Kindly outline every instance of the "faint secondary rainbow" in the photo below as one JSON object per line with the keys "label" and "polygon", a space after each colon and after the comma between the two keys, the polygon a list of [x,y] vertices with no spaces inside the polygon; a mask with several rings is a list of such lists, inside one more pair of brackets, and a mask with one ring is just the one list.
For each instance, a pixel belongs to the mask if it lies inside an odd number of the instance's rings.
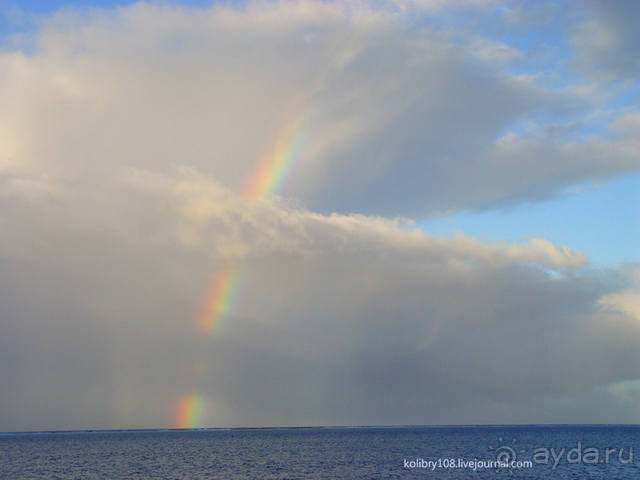
{"label": "faint secondary rainbow", "polygon": [[196,428],[200,426],[200,417],[202,412],[203,402],[202,397],[197,394],[193,394],[187,395],[181,397],[178,402],[175,413],[174,426],[176,428]]}

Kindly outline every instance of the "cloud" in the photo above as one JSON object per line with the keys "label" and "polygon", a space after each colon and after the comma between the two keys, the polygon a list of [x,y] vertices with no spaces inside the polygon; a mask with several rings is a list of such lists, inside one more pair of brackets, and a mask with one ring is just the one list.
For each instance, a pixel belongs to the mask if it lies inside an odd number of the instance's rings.
{"label": "cloud", "polygon": [[[526,245],[485,244],[464,235],[445,240],[413,230],[407,221],[357,215],[320,215],[277,198],[249,201],[192,168],[180,168],[168,174],[126,169],[101,183],[103,189],[58,187],[49,197],[2,196],[6,240],[1,246],[3,392],[0,396],[2,430],[102,426],[148,427],[171,424],[174,405],[180,395],[198,390],[206,400],[206,425],[405,423],[494,422],[500,419],[497,401],[514,421],[531,418],[537,410],[529,402],[577,396],[583,401],[609,385],[635,378],[640,359],[635,350],[640,328],[636,312],[626,307],[633,299],[633,271],[596,275],[587,266],[584,254],[537,239]],[[194,325],[210,275],[230,262],[242,268],[241,294],[217,336],[204,336]],[[549,416],[573,415],[562,401]]]}
{"label": "cloud", "polygon": [[[637,154],[624,148],[636,132],[612,141],[595,137],[545,137],[538,132],[590,109],[584,95],[544,88],[526,77],[509,74],[504,63],[519,53],[511,46],[470,33],[467,47],[427,24],[409,27],[407,15],[396,9],[357,3],[251,2],[241,9],[219,6],[206,10],[141,4],[114,10],[65,11],[44,22],[23,50],[6,50],[0,57],[0,97],[4,107],[0,117],[0,160],[32,169],[35,174],[59,172],[81,178],[90,163],[105,172],[120,165],[165,170],[175,164],[192,166],[237,191],[244,189],[260,159],[279,143],[298,145],[282,192],[317,211],[419,217],[462,209],[477,209],[547,197],[567,186],[591,177],[605,178],[639,168]],[[299,138],[282,138],[289,124],[301,123]],[[518,127],[543,117],[548,119],[532,131],[520,132]],[[531,155],[530,147],[547,160]],[[516,147],[514,138],[524,138]]]}
{"label": "cloud", "polygon": [[579,51],[577,62],[579,66],[600,81],[630,80],[635,81],[640,73],[640,38],[635,20],[640,14],[640,6],[637,2],[631,1],[608,2],[597,0],[585,2],[591,17],[578,27],[573,36],[573,42]]}
{"label": "cloud", "polygon": [[[544,123],[531,131],[512,131],[513,124],[540,113],[559,120],[586,107],[571,94],[551,91],[505,70],[512,52],[493,42],[480,42],[480,54],[455,47],[447,35],[425,26],[408,24],[399,8],[374,8],[369,4],[300,2],[253,2],[240,9],[217,6],[207,10],[141,4],[113,10],[65,11],[45,20],[22,51],[8,48],[0,55],[0,269],[0,430],[106,427],[153,427],[170,425],[179,396],[197,391],[205,398],[205,425],[495,423],[555,420],[591,422],[594,409],[613,399],[625,414],[616,421],[636,421],[640,414],[632,402],[639,363],[636,274],[633,265],[613,272],[592,267],[585,253],[538,238],[525,244],[485,243],[465,234],[443,239],[416,230],[414,216],[538,199],[583,178],[612,176],[637,169],[637,115],[617,117],[602,137],[560,138]],[[241,194],[259,161],[291,122],[305,125],[301,146],[281,195],[251,198]],[[217,335],[205,335],[194,325],[213,273],[235,265],[241,278],[238,296]]]}
{"label": "cloud", "polygon": [[628,315],[632,318],[636,319],[640,318],[640,293],[638,286],[640,283],[640,270],[637,265],[627,269],[627,274],[631,281],[628,287],[617,292],[606,295],[600,299],[600,304],[606,310],[616,312],[622,312]]}

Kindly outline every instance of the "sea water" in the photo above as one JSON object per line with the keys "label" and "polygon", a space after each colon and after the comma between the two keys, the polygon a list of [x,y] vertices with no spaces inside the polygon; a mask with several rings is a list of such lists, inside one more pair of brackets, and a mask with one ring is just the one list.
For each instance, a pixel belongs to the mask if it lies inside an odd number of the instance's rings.
{"label": "sea water", "polygon": [[0,480],[36,479],[324,479],[500,479],[607,480],[640,478],[640,426],[470,426],[466,427],[354,427],[107,431],[18,433],[0,435]]}

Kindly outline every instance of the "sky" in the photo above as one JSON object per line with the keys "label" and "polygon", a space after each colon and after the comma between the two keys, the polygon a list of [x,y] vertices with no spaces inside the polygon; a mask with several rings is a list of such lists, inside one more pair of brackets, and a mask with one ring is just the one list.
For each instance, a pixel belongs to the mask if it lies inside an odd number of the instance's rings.
{"label": "sky", "polygon": [[0,7],[0,422],[0,431],[124,428],[345,425],[592,423],[640,423],[640,226],[640,38],[636,27],[640,4],[632,1],[357,0],[300,0],[225,2],[74,2],[52,0],[7,3]]}

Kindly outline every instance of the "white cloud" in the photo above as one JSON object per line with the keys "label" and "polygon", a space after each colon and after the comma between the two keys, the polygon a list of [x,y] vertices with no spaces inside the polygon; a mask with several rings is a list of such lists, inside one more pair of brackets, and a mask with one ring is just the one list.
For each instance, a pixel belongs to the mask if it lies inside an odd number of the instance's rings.
{"label": "white cloud", "polygon": [[469,49],[471,54],[481,60],[486,61],[508,62],[513,61],[522,57],[523,53],[519,50],[504,43],[490,40],[485,38],[480,37],[473,40],[470,44]]}

